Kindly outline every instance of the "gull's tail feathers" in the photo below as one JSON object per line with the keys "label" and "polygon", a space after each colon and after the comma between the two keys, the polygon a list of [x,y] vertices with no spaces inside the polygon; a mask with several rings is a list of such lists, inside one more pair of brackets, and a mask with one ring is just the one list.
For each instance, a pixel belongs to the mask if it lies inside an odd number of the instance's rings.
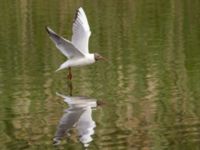
{"label": "gull's tail feathers", "polygon": [[60,66],[55,72],[57,72],[65,68],[66,68],[70,67],[68,66],[68,62],[67,61],[62,64]]}
{"label": "gull's tail feathers", "polygon": [[54,71],[57,72],[63,69],[60,67],[56,70]]}

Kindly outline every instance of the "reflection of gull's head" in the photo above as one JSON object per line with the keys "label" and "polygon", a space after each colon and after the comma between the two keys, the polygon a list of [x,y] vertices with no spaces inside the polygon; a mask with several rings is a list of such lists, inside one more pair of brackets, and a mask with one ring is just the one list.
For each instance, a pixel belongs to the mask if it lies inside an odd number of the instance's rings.
{"label": "reflection of gull's head", "polygon": [[63,115],[62,118],[61,118],[55,134],[54,140],[55,142],[60,140],[65,134],[67,132],[72,128],[74,127],[77,129],[79,137],[80,142],[84,144],[85,147],[89,146],[89,144],[92,140],[92,137],[91,137],[94,133],[94,129],[96,126],[96,125],[92,118],[92,108],[96,107],[97,106],[96,101],[96,99],[89,98],[85,97],[75,97],[65,96],[57,93],[57,95],[58,95],[65,99],[64,100],[69,106],[69,108],[65,110]]}

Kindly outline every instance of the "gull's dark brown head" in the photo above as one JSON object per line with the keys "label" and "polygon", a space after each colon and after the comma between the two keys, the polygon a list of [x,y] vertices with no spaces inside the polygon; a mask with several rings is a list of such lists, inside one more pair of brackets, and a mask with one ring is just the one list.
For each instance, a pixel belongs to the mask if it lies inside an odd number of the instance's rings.
{"label": "gull's dark brown head", "polygon": [[94,53],[95,62],[96,61],[102,60],[107,61],[107,59],[99,54],[98,53]]}

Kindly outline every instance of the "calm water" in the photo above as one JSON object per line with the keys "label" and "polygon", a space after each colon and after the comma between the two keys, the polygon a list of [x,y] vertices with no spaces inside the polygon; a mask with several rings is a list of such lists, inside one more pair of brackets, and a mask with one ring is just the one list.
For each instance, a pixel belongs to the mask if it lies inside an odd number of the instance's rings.
{"label": "calm water", "polygon": [[[1,0],[0,9],[0,149],[5,150],[19,150],[28,149],[32,150],[57,149],[80,150],[85,149],[96,150],[200,150],[200,17],[200,0],[163,0],[159,1],[149,0],[121,0],[96,1],[66,0],[60,1],[52,0],[46,1],[36,0],[32,1],[24,0],[15,1]],[[79,6],[83,7],[87,15],[92,32],[90,40],[90,52],[97,52],[109,58],[110,62],[101,62],[86,67],[73,69],[73,80],[71,84],[67,80],[67,70],[56,73],[54,72],[61,63],[65,61],[64,56],[58,51],[50,40],[44,28],[47,25],[66,38],[70,39],[72,22],[75,11]],[[57,95],[57,92],[68,97],[71,92],[73,96],[66,99]]]}

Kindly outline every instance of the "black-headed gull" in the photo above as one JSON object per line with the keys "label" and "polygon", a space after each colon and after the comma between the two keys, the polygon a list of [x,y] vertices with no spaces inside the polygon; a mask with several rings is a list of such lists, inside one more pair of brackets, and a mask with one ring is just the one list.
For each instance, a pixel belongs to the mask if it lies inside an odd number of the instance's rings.
{"label": "black-headed gull", "polygon": [[90,28],[84,11],[81,7],[77,10],[73,24],[73,28],[72,29],[73,33],[71,41],[67,40],[60,36],[56,34],[53,30],[48,27],[46,27],[46,29],[51,39],[55,44],[58,49],[69,59],[62,64],[60,66],[56,71],[58,71],[62,69],[67,68],[69,69],[68,79],[70,79],[71,81],[72,76],[71,71],[71,67],[75,67],[87,65],[95,63],[98,60],[105,60],[105,58],[100,55],[101,54],[95,53],[90,54],[89,51],[88,46],[89,38],[91,34]]}

